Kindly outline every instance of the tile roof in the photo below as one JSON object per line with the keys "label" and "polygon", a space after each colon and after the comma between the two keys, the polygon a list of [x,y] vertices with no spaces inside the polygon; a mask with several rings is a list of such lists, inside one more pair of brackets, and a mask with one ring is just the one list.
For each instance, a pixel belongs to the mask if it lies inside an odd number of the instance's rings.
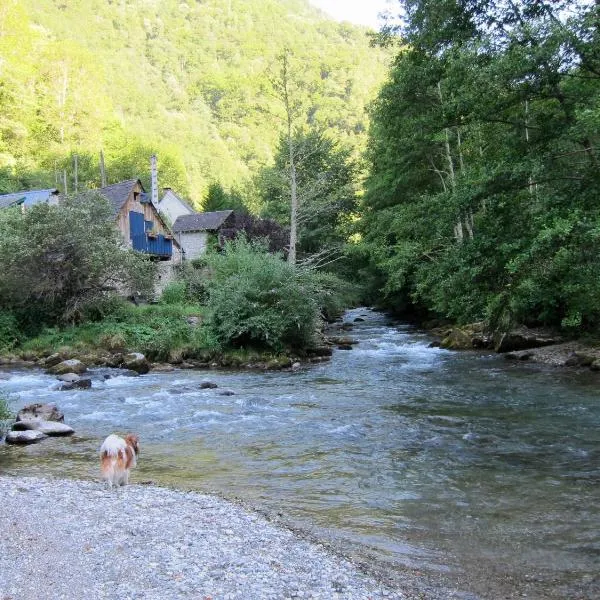
{"label": "tile roof", "polygon": [[179,216],[173,225],[173,232],[177,233],[199,231],[214,231],[220,228],[231,214],[233,214],[233,210],[220,211],[192,214]]}
{"label": "tile roof", "polygon": [[105,197],[106,197],[112,206],[114,217],[118,214],[122,207],[125,203],[132,189],[137,183],[142,183],[137,179],[132,179],[106,186],[98,189],[97,191]]}

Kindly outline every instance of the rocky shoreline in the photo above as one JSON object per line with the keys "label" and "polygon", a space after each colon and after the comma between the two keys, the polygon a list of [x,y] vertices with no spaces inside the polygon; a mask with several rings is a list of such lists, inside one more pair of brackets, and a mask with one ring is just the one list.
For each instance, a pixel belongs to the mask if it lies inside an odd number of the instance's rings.
{"label": "rocky shoreline", "polygon": [[[0,597],[7,599],[32,600],[49,597],[78,600],[82,598],[134,598],[147,600],[168,598],[235,599],[250,598],[273,599],[293,598],[334,599],[402,599],[408,597],[397,587],[367,574],[348,559],[337,555],[321,545],[295,535],[289,530],[269,522],[265,517],[218,497],[151,486],[132,485],[112,490],[97,482],[0,476],[0,495],[3,499],[0,520],[3,536],[3,547],[0,556]],[[430,589],[417,597],[446,598]]]}
{"label": "rocky shoreline", "polygon": [[432,345],[454,350],[492,350],[500,354],[507,360],[532,362],[555,367],[566,367],[600,372],[600,345],[574,340],[565,340],[558,334],[551,331],[519,327],[500,335],[494,335],[487,332],[483,323],[477,323],[462,327],[439,327],[431,329],[430,333],[436,338]]}

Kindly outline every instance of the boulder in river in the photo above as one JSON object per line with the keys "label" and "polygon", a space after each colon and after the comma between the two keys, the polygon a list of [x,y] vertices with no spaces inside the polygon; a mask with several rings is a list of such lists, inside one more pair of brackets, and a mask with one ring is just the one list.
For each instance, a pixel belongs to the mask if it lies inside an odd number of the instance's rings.
{"label": "boulder in river", "polygon": [[123,361],[121,366],[126,369],[134,371],[140,374],[144,374],[148,373],[150,369],[150,365],[144,354],[136,352],[132,352],[123,356]]}
{"label": "boulder in river", "polygon": [[63,423],[55,421],[47,421],[40,419],[32,419],[30,420],[24,420],[15,422],[12,427],[12,431],[16,431],[20,432],[25,431],[36,431],[41,432],[47,436],[62,436],[71,435],[75,432],[73,428]]}
{"label": "boulder in river", "polygon": [[81,389],[90,389],[92,386],[92,382],[90,378],[80,378],[73,381],[63,383],[60,388],[60,391],[67,391]]}
{"label": "boulder in river", "polygon": [[81,361],[77,359],[71,359],[60,362],[49,369],[48,368],[48,372],[57,375],[61,375],[69,373],[74,373],[79,375],[87,371],[86,365]]}
{"label": "boulder in river", "polygon": [[199,385],[200,390],[201,389],[213,389],[218,387],[219,386],[215,383],[211,381],[205,380],[207,381],[202,381]]}
{"label": "boulder in river", "polygon": [[533,348],[537,348],[561,343],[564,340],[548,331],[530,329],[526,327],[520,327],[507,332],[494,335],[494,349],[499,353],[511,352]]}
{"label": "boulder in river", "polygon": [[78,374],[74,373],[66,373],[61,375],[60,375],[56,378],[60,381],[67,383],[72,383],[77,381],[81,379],[81,378]]}
{"label": "boulder in river", "polygon": [[40,431],[34,430],[16,431],[12,430],[6,434],[5,441],[8,444],[19,445],[23,445],[35,443],[44,439],[48,436]]}
{"label": "boulder in river", "polygon": [[58,410],[56,404],[52,403],[40,404],[42,403],[38,403],[26,406],[17,413],[16,421],[39,419],[47,421],[53,421],[64,422],[64,414]]}

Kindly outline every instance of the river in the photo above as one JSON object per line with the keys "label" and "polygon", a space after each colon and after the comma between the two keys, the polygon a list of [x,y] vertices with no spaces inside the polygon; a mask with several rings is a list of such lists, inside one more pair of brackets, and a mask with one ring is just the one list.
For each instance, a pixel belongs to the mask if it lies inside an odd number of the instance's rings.
{"label": "river", "polygon": [[[0,393],[10,394],[13,409],[34,402],[56,402],[77,434],[70,438],[53,438],[25,448],[0,445],[0,469],[10,474],[84,478],[97,478],[97,450],[107,433],[135,431],[141,438],[141,460],[131,479],[234,496],[281,518],[286,522],[390,573],[409,573],[464,592],[460,597],[496,600],[502,598],[587,599],[600,598],[600,375],[510,362],[488,352],[453,352],[430,347],[427,335],[364,308],[345,314],[358,344],[351,350],[336,350],[331,361],[288,372],[179,371],[134,377],[118,376],[105,379],[106,370],[95,371],[92,390],[65,392],[55,391],[56,379],[39,371],[0,370]],[[204,379],[218,383],[218,389],[198,389]]]}

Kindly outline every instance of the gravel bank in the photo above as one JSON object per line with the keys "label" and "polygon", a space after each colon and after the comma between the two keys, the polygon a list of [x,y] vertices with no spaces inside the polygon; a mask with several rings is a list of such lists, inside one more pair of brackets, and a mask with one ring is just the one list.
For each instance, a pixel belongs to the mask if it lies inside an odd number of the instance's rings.
{"label": "gravel bank", "polygon": [[0,476],[0,598],[4,600],[75,599],[160,599],[193,598],[199,600],[313,598],[333,599],[406,598],[402,593],[389,589],[361,572],[350,562],[328,552],[325,548],[297,537],[288,530],[275,526],[262,517],[217,497],[150,486],[133,485],[110,490],[100,483],[89,481],[51,480]]}

